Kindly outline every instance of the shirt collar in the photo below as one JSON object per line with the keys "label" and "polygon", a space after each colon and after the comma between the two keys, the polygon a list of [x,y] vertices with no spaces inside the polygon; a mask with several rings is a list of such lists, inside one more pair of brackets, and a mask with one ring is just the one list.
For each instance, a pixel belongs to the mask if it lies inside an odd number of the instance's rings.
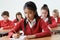
{"label": "shirt collar", "polygon": [[[36,22],[36,19],[32,19],[34,20],[30,23],[32,23]],[[29,22],[28,18],[26,21],[27,22]]]}
{"label": "shirt collar", "polygon": [[44,18],[44,19],[41,17],[46,23],[48,20],[48,18]]}
{"label": "shirt collar", "polygon": [[35,24],[36,22],[36,19],[33,19],[32,23],[31,21],[30,23],[28,19],[27,18],[26,23],[27,21],[31,29]]}

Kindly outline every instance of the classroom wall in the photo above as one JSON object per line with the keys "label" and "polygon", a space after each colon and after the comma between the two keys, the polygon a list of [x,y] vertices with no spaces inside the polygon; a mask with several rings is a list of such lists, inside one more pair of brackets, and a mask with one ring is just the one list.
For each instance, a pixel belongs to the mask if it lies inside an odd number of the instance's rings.
{"label": "classroom wall", "polygon": [[10,19],[12,20],[15,19],[15,15],[17,12],[21,12],[23,15],[24,18],[24,12],[23,7],[24,5],[27,1],[31,1],[35,2],[36,6],[37,4],[37,9],[39,16],[41,15],[40,10],[43,4],[47,4],[50,10],[51,17],[52,15],[52,10],[57,9],[60,11],[60,3],[59,5],[60,1],[60,0],[0,0],[0,21],[2,19],[1,14],[2,12],[6,10],[9,11],[10,15]]}

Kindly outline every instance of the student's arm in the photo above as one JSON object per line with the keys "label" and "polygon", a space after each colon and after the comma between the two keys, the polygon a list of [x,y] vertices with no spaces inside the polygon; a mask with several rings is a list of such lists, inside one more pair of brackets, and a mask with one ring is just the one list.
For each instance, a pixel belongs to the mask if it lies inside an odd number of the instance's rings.
{"label": "student's arm", "polygon": [[50,24],[48,25],[52,28],[57,27],[57,23],[54,18],[51,17],[52,24]]}
{"label": "student's arm", "polygon": [[13,23],[16,23],[17,22],[16,18],[14,21],[13,19]]}
{"label": "student's arm", "polygon": [[9,22],[11,23],[7,26],[2,28],[5,29],[11,29],[15,27],[13,26],[15,26],[13,22]]}
{"label": "student's arm", "polygon": [[12,22],[11,21],[10,28],[10,29],[14,28],[15,24]]}
{"label": "student's arm", "polygon": [[58,19],[58,24],[60,24],[60,16]]}
{"label": "student's arm", "polygon": [[58,19],[57,24],[57,26],[60,26],[60,18],[56,18]]}
{"label": "student's arm", "polygon": [[22,21],[20,22],[9,32],[8,37],[11,37],[13,34],[14,33],[18,32],[20,30],[22,23]]}
{"label": "student's arm", "polygon": [[[42,26],[39,27],[43,28],[41,29],[45,31],[43,32],[42,32],[35,34],[37,38],[38,37],[50,36],[51,34],[51,33],[47,26],[47,24],[46,24],[42,21],[41,20],[39,24]],[[43,25],[41,25],[41,24],[42,24]]]}

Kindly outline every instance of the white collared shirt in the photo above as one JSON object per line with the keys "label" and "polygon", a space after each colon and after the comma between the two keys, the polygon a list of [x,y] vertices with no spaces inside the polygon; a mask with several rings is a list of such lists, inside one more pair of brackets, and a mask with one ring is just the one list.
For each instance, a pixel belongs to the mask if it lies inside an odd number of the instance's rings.
{"label": "white collared shirt", "polygon": [[48,18],[43,18],[41,17],[46,23],[48,20]]}
{"label": "white collared shirt", "polygon": [[35,19],[31,22],[28,21],[28,20],[27,18],[26,23],[27,21],[30,27],[31,28],[35,25],[36,21],[36,19]]}
{"label": "white collared shirt", "polygon": [[56,23],[57,21],[57,16],[55,19]]}

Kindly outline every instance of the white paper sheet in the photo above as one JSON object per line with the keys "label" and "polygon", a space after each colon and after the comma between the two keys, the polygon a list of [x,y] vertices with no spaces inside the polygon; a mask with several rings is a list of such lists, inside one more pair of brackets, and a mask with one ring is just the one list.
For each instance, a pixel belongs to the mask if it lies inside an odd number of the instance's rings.
{"label": "white paper sheet", "polygon": [[27,36],[21,36],[18,38],[10,38],[10,40],[25,40],[23,39]]}

